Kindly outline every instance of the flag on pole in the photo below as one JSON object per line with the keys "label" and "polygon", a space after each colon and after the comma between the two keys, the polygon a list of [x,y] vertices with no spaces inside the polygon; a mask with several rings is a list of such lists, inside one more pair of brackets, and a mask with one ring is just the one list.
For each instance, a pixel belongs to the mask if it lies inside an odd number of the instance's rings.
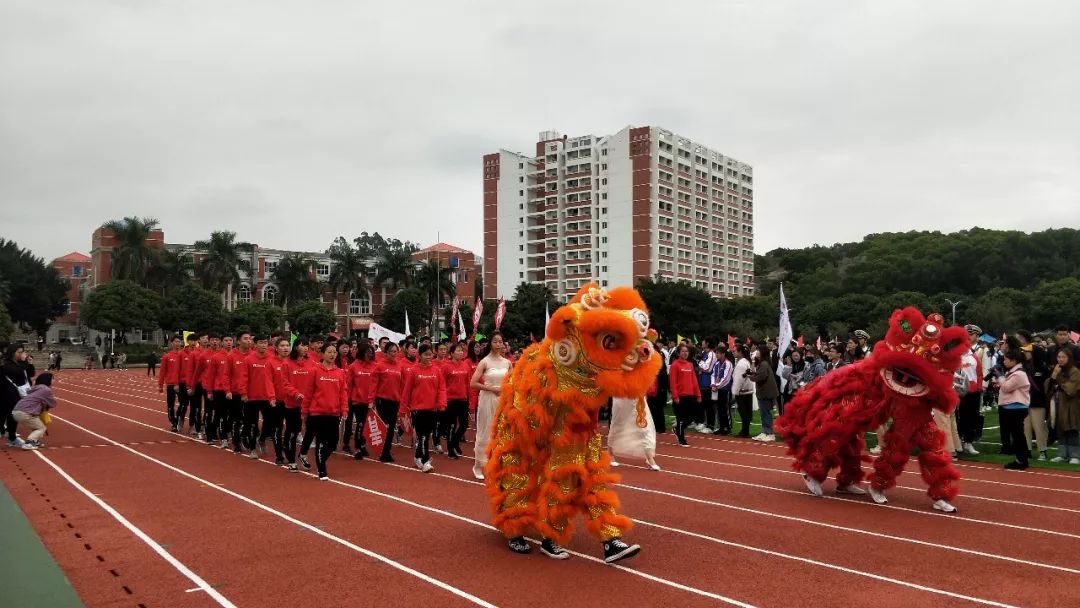
{"label": "flag on pole", "polygon": [[439,339],[442,340],[448,340],[449,336],[445,333],[441,331],[439,333]]}
{"label": "flag on pole", "polygon": [[797,347],[802,348],[803,348],[805,344],[804,342],[804,338],[801,334],[797,339],[796,341]]}
{"label": "flag on pole", "polygon": [[793,337],[793,332],[790,321],[788,309],[782,283],[780,285],[779,305],[780,309],[778,345],[778,359],[782,359],[784,355],[789,348]]}
{"label": "flag on pole", "polygon": [[405,327],[404,332],[406,336],[410,336],[411,335],[409,318],[407,310],[405,312]]}
{"label": "flag on pole", "polygon": [[819,335],[816,341],[816,347],[817,351],[821,352],[823,349],[823,344],[820,336]]}
{"label": "flag on pole", "polygon": [[696,334],[694,334],[693,337],[693,344],[697,345],[698,344],[700,343]]}
{"label": "flag on pole", "polygon": [[504,298],[500,297],[498,303],[495,314],[494,320],[494,324],[496,331],[500,328],[506,312],[505,302]]}
{"label": "flag on pole", "polygon": [[293,346],[298,338],[297,334],[293,332],[290,332],[290,348]]}
{"label": "flag on pole", "polygon": [[459,300],[456,296],[453,302],[451,316],[448,326],[452,332],[455,327],[458,316],[459,310]]}
{"label": "flag on pole", "polygon": [[463,318],[460,314],[457,319],[458,327],[458,341],[465,341],[467,338]]}
{"label": "flag on pole", "polygon": [[1076,343],[1080,343],[1080,333],[1073,331],[1071,333],[1070,331],[1070,336],[1073,342]]}
{"label": "flag on pole", "polygon": [[476,300],[472,322],[473,322],[473,328],[472,326],[474,336],[478,335],[478,328],[480,320],[482,315],[483,309],[483,300],[477,296]]}
{"label": "flag on pole", "polygon": [[677,345],[682,344],[685,339],[681,334],[677,334]]}
{"label": "flag on pole", "polygon": [[545,302],[545,319],[544,323],[545,333],[545,338],[547,334],[547,327],[550,321],[550,315],[549,304]]}
{"label": "flag on pole", "polygon": [[734,353],[737,343],[736,345],[737,340],[735,336],[728,334],[727,341],[728,351]]}

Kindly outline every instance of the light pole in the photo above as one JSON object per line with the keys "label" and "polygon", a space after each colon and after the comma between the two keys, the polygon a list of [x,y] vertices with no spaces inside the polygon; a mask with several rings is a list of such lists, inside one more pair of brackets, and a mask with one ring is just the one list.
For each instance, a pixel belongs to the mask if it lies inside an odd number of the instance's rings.
{"label": "light pole", "polygon": [[951,305],[952,311],[952,325],[956,325],[956,307],[963,302],[960,301],[953,302],[952,300],[946,298],[945,301]]}

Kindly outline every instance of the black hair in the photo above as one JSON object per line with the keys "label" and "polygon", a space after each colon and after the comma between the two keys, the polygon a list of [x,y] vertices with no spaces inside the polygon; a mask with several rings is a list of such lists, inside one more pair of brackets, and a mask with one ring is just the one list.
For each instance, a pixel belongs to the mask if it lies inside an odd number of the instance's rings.
{"label": "black hair", "polygon": [[356,351],[356,360],[367,361],[369,353],[372,357],[374,357],[375,350],[373,346],[366,341],[365,341],[358,344]]}
{"label": "black hair", "polygon": [[258,334],[253,336],[253,340],[254,342],[265,341],[269,341],[269,339],[266,335],[262,334]]}
{"label": "black hair", "polygon": [[169,342],[173,341],[174,340],[181,340],[182,342],[182,338],[181,335],[177,334],[175,334],[170,338]]}
{"label": "black hair", "polygon": [[283,336],[278,336],[273,342],[273,347],[276,348],[282,341],[289,342],[289,338],[287,338]]}
{"label": "black hair", "polygon": [[194,342],[198,340],[200,336],[195,333],[191,334],[187,336],[187,341],[190,342]]}
{"label": "black hair", "polygon": [[1064,325],[1059,325],[1055,328],[1055,332],[1069,332],[1070,330],[1068,326]]}
{"label": "black hair", "polygon": [[391,348],[395,349],[400,348],[398,345],[393,342],[388,340],[382,347],[382,351],[385,353],[389,353]]}
{"label": "black hair", "polygon": [[51,386],[53,378],[53,374],[49,372],[45,372],[37,376],[35,380],[35,385],[40,385]]}
{"label": "black hair", "polygon": [[1032,339],[1032,335],[1031,332],[1025,329],[1021,329],[1016,331],[1016,335],[1025,339],[1026,342],[1031,343]]}
{"label": "black hair", "polygon": [[290,351],[289,358],[294,361],[300,359],[299,348],[301,345],[305,346],[309,345],[309,341],[305,338],[298,338],[293,344]]}
{"label": "black hair", "polygon": [[1019,349],[1015,348],[1011,348],[1005,352],[1004,357],[1012,360],[1018,363],[1023,364],[1025,360],[1022,353]]}
{"label": "black hair", "polygon": [[25,350],[25,348],[22,344],[16,343],[11,343],[5,348],[3,359],[6,361],[14,361],[14,356],[17,351],[21,349]]}
{"label": "black hair", "polygon": [[209,340],[210,339],[220,339],[221,336],[216,333],[212,332],[208,333],[210,334],[206,334]]}
{"label": "black hair", "polygon": [[466,343],[460,341],[453,344],[449,346],[449,351],[451,354],[455,351],[461,349],[467,349]]}

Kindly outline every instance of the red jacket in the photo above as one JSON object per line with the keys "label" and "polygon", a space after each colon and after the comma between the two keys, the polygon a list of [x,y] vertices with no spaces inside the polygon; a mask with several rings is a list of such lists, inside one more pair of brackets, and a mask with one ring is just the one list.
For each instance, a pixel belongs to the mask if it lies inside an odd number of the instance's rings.
{"label": "red jacket", "polygon": [[198,354],[198,368],[197,366],[198,381],[205,391],[211,392],[215,390],[216,375],[219,368],[214,363],[215,356],[225,351],[206,349]]}
{"label": "red jacket", "polygon": [[288,381],[287,377],[286,361],[288,360],[275,355],[271,360],[271,364],[274,375],[274,393],[276,402],[284,402],[288,396],[288,391],[286,387]]}
{"label": "red jacket", "polygon": [[341,416],[347,411],[348,395],[348,381],[345,371],[335,367],[328,369],[321,365],[313,367],[314,383],[314,391],[311,400],[305,398],[301,405],[302,414],[306,416],[317,415]]}
{"label": "red jacket", "polygon": [[309,360],[317,365],[321,364],[322,360],[322,353],[319,352],[313,349],[308,351],[308,356]]}
{"label": "red jacket", "polygon": [[267,401],[272,402],[276,400],[274,362],[267,353],[260,357],[257,352],[252,351],[234,371],[238,371],[236,381],[238,385],[238,391],[241,396],[249,401]]}
{"label": "red jacket", "polygon": [[375,398],[400,402],[405,373],[407,369],[403,358],[398,358],[392,364],[387,358],[375,366],[373,393]]}
{"label": "red jacket", "polygon": [[177,351],[169,351],[162,355],[160,363],[160,369],[158,375],[158,379],[159,387],[166,386],[177,386],[180,382],[180,353]]}
{"label": "red jacket", "polygon": [[212,357],[211,361],[213,372],[213,390],[220,391],[228,393],[232,391],[232,384],[231,375],[232,371],[231,358],[232,351],[227,351],[223,349],[216,352]]}
{"label": "red jacket", "polygon": [[352,403],[370,405],[373,401],[374,373],[377,365],[374,361],[370,362],[360,360],[356,360],[348,367],[347,371],[349,379],[349,401]]}
{"label": "red jacket", "polygon": [[198,362],[197,357],[199,353],[194,349],[185,348],[180,351],[178,358],[180,382],[189,388],[194,388],[197,377],[196,370]]}
{"label": "red jacket", "polygon": [[286,360],[284,377],[285,399],[286,407],[291,408],[301,407],[301,401],[298,397],[303,396],[303,402],[311,403],[314,393],[315,369],[310,360],[306,359],[295,360],[291,359]]}
{"label": "red jacket", "polygon": [[701,395],[696,372],[694,364],[687,360],[678,359],[669,365],[670,388],[672,398],[689,397],[700,399]]}
{"label": "red jacket", "polygon": [[242,352],[239,348],[234,348],[230,354],[230,388],[226,390],[236,393],[242,393],[241,382],[241,370],[246,364],[246,358],[255,351]]}
{"label": "red jacket", "polygon": [[469,387],[473,370],[471,364],[467,359],[463,359],[460,363],[455,363],[452,361],[445,362],[442,366],[442,370],[446,389],[446,396],[447,400],[461,401],[469,399]]}
{"label": "red jacket", "polygon": [[433,364],[426,366],[417,364],[407,372],[401,402],[406,411],[440,411],[445,409],[447,397],[443,373],[440,367]]}

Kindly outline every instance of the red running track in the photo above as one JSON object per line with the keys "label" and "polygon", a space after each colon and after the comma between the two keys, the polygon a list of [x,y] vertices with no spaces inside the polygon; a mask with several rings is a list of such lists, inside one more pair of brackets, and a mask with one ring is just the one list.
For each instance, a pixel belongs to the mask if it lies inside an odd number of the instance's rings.
{"label": "red running track", "polygon": [[[659,437],[660,474],[623,463],[622,509],[638,523],[628,539],[643,544],[642,554],[616,567],[599,562],[599,544],[579,530],[570,547],[575,556],[568,562],[512,555],[490,525],[483,487],[471,478],[471,460],[436,459],[436,473],[423,475],[410,467],[332,456],[329,483],[214,448],[168,431],[163,398],[141,372],[65,372],[56,388],[60,402],[46,448],[36,453],[8,450],[0,461],[0,475],[88,606],[227,606],[315,604],[322,606],[391,605],[531,606],[549,602],[553,592],[566,594],[572,605],[691,606],[718,605],[751,606],[861,605],[888,606],[1080,606],[1080,476],[1056,472],[1014,473],[983,466],[963,466],[964,483],[956,517],[933,513],[918,474],[904,475],[886,507],[858,498],[811,498],[779,447],[730,438],[691,436],[692,448],[672,446],[669,435]],[[412,463],[409,449],[394,448],[399,463]]]}

